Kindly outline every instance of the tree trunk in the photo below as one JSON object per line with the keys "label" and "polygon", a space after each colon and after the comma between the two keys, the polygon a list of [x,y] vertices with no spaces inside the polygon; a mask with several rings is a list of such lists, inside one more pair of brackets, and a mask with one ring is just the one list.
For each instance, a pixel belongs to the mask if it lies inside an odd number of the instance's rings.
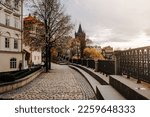
{"label": "tree trunk", "polygon": [[45,62],[46,72],[48,72],[48,46],[46,44],[46,51],[45,49],[46,53],[45,59],[46,58]]}
{"label": "tree trunk", "polygon": [[48,36],[47,38],[48,31],[47,20],[46,18],[44,22],[45,24],[45,36],[46,46],[45,50],[46,48],[45,52],[46,50],[46,59],[45,63],[46,65],[45,64],[46,68],[46,72],[48,72],[48,53],[49,55],[48,49],[49,51],[48,46]]}
{"label": "tree trunk", "polygon": [[49,70],[51,70],[51,49],[50,46],[48,51],[49,53],[49,57],[48,55],[49,59],[48,57],[49,61]]}

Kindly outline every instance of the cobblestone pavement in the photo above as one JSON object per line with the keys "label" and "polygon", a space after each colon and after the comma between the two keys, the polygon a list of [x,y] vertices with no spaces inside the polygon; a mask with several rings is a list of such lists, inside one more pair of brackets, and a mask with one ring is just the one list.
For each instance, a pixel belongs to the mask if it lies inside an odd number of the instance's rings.
{"label": "cobblestone pavement", "polygon": [[27,85],[21,88],[14,90],[10,92],[6,93],[0,95],[0,98],[8,99],[23,100],[48,100],[55,99],[55,100],[59,99],[63,100],[68,99],[72,100],[73,99],[77,100],[86,99],[95,99],[95,95],[91,87],[88,83],[84,78],[84,77],[74,70],[70,68],[66,65],[62,65],[52,64],[52,71],[51,69],[49,73],[43,73],[37,78]]}
{"label": "cobblestone pavement", "polygon": [[94,92],[91,86],[90,84],[89,86],[89,84],[85,78],[80,74],[78,72],[74,70],[70,71],[72,72],[76,79],[82,90],[85,97],[83,98],[85,99],[89,99],[93,100],[96,99],[95,93]]}

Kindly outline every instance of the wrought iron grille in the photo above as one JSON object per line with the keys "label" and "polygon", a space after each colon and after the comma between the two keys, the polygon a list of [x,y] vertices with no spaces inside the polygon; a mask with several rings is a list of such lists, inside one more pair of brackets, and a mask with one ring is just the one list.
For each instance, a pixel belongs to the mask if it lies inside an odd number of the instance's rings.
{"label": "wrought iron grille", "polygon": [[88,67],[94,69],[95,69],[95,61],[91,59],[92,60],[87,60],[88,64]]}
{"label": "wrought iron grille", "polygon": [[83,66],[87,66],[87,60],[85,59],[81,59],[82,62],[81,63]]}
{"label": "wrought iron grille", "polygon": [[99,71],[104,73],[108,75],[114,75],[115,73],[115,61],[107,60],[100,60],[98,61]]}
{"label": "wrought iron grille", "polygon": [[150,82],[150,46],[147,47],[139,48],[127,50],[125,51],[121,51],[120,54],[120,67],[121,73],[126,74],[129,78],[130,76],[147,82]]}

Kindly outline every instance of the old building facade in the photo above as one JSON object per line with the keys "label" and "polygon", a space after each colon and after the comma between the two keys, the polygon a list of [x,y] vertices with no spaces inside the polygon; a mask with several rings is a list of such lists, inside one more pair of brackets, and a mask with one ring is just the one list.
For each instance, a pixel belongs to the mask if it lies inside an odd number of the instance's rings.
{"label": "old building facade", "polygon": [[12,71],[20,69],[19,68],[19,63],[23,62],[22,61],[22,56],[21,49],[22,51],[21,40],[21,18],[22,8],[22,4],[21,0],[0,0],[0,72],[8,71]]}
{"label": "old building facade", "polygon": [[105,46],[107,47],[103,47],[102,52],[102,53],[105,58],[106,59],[110,59],[108,60],[114,59],[113,54],[114,54],[113,47],[109,46]]}
{"label": "old building facade", "polygon": [[43,23],[36,18],[36,17],[31,15],[30,13],[29,16],[24,18],[24,31],[23,35],[24,33],[23,44],[23,49],[24,55],[23,53],[24,68],[28,68],[29,64],[36,65],[41,64],[42,62],[42,45],[39,44],[42,44],[42,40],[43,41],[41,37],[43,37],[43,33],[42,33],[44,26],[43,28]]}

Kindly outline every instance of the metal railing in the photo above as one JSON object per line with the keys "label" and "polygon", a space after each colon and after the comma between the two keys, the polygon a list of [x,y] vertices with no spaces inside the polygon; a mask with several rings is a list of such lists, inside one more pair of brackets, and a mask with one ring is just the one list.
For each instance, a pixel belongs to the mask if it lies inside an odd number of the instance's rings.
{"label": "metal railing", "polygon": [[148,47],[137,48],[135,49],[131,49],[124,51],[116,51],[114,52],[115,56],[115,61],[109,60],[98,60],[97,62],[91,59],[70,59],[69,61],[72,63],[80,64],[80,65],[94,69],[98,72],[101,72],[107,75],[112,75],[116,74],[121,75],[127,75],[128,78],[131,77],[138,79],[138,83],[140,83],[140,81],[145,81],[149,83],[150,83],[150,46],[146,46]]}
{"label": "metal railing", "polygon": [[115,73],[115,61],[107,60],[98,60],[98,68],[99,70],[98,71],[102,72],[108,75],[114,75]]}
{"label": "metal railing", "polygon": [[132,49],[125,51],[120,51],[120,53],[117,57],[121,58],[120,59],[120,70],[121,74],[126,74],[128,77],[129,79],[130,76],[139,79],[137,80],[142,80],[148,82],[150,82],[150,46],[147,47]]}
{"label": "metal railing", "polygon": [[81,59],[81,65],[86,66],[87,66],[87,60],[85,59]]}
{"label": "metal railing", "polygon": [[[98,60],[98,71],[96,72],[101,72],[108,75],[111,75],[115,74],[115,61],[105,60]],[[96,64],[95,60],[91,59],[70,59],[70,62],[73,63],[81,65],[87,67],[94,69],[95,69],[95,64]]]}
{"label": "metal railing", "polygon": [[87,67],[94,69],[95,69],[95,61],[93,59],[89,59],[88,61],[87,59]]}

